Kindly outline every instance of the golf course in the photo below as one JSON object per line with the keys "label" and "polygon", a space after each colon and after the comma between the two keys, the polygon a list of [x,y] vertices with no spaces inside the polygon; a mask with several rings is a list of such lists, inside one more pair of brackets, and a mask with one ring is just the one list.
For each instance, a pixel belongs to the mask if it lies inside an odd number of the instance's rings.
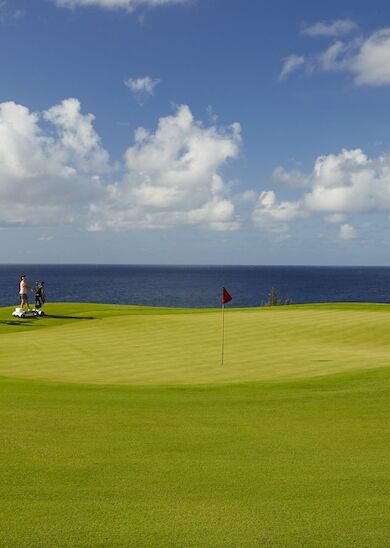
{"label": "golf course", "polygon": [[239,309],[225,308],[224,360],[221,364],[221,310],[159,308],[83,303],[55,303],[45,306],[45,317],[12,318],[12,308],[0,308],[0,547],[156,546],[189,547],[262,547],[275,546],[384,547],[390,545],[390,304],[318,304]]}

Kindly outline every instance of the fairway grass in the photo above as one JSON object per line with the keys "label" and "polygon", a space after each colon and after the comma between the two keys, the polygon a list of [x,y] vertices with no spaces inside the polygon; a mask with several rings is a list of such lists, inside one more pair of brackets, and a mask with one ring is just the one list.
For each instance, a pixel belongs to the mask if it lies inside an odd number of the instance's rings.
{"label": "fairway grass", "polygon": [[226,334],[225,365],[220,367],[220,312],[77,304],[54,304],[46,307],[48,318],[12,320],[9,309],[0,309],[0,547],[109,547],[113,546],[232,547],[381,547],[390,546],[390,366],[390,307],[383,305],[317,305],[228,311],[225,316]]}

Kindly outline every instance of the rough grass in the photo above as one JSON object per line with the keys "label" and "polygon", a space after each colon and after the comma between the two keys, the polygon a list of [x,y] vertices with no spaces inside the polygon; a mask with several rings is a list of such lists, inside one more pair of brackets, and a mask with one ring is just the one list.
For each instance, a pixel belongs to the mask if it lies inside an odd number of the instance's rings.
{"label": "rough grass", "polygon": [[[59,317],[0,324],[0,373],[20,378],[3,378],[0,383],[0,545],[5,547],[102,546],[279,546],[380,547],[390,545],[390,448],[390,370],[384,357],[388,348],[390,307],[377,305],[291,307],[275,310],[229,311],[225,320],[231,335],[225,367],[234,371],[230,375],[209,360],[210,373],[202,366],[193,339],[204,344],[203,359],[211,360],[213,341],[218,339],[219,314],[211,311],[197,312],[83,305],[52,305],[47,312]],[[176,329],[185,338],[170,355],[168,346]],[[54,355],[43,367],[39,361],[46,343]],[[245,380],[272,377],[272,382],[235,383],[241,372]],[[154,386],[129,386],[137,371],[145,384],[155,382]],[[252,347],[240,363],[243,340]],[[9,309],[0,311],[0,321],[9,322]],[[333,362],[313,360],[321,353]],[[99,351],[105,353],[105,360],[95,361]],[[216,331],[203,331],[203,321]],[[142,371],[141,353],[149,374]],[[142,349],[132,349],[137,340]],[[126,374],[126,367],[138,367]],[[120,341],[121,351],[113,347]],[[125,361],[125,349],[131,359]]]}

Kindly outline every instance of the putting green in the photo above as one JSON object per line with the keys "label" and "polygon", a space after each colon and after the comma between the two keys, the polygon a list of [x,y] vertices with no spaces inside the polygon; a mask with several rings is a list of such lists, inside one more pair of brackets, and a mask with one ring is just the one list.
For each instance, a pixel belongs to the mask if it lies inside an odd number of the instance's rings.
{"label": "putting green", "polygon": [[59,303],[47,305],[45,318],[13,319],[9,308],[0,310],[0,375],[7,377],[84,383],[113,384],[223,384],[302,378],[356,370],[390,366],[390,305],[356,304],[309,305],[260,309],[228,309],[225,314],[225,364],[221,366],[221,312],[216,310],[193,310],[165,309],[108,305]]}

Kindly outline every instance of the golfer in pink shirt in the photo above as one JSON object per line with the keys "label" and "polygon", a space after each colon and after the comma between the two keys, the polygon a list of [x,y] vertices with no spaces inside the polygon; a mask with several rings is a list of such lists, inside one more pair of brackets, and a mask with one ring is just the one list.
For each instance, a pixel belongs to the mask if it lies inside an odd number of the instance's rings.
{"label": "golfer in pink shirt", "polygon": [[27,283],[26,275],[22,275],[20,278],[20,287],[19,292],[21,300],[21,305],[20,303],[21,308],[23,308],[25,304],[28,308],[30,308],[28,302],[28,291],[29,287]]}

